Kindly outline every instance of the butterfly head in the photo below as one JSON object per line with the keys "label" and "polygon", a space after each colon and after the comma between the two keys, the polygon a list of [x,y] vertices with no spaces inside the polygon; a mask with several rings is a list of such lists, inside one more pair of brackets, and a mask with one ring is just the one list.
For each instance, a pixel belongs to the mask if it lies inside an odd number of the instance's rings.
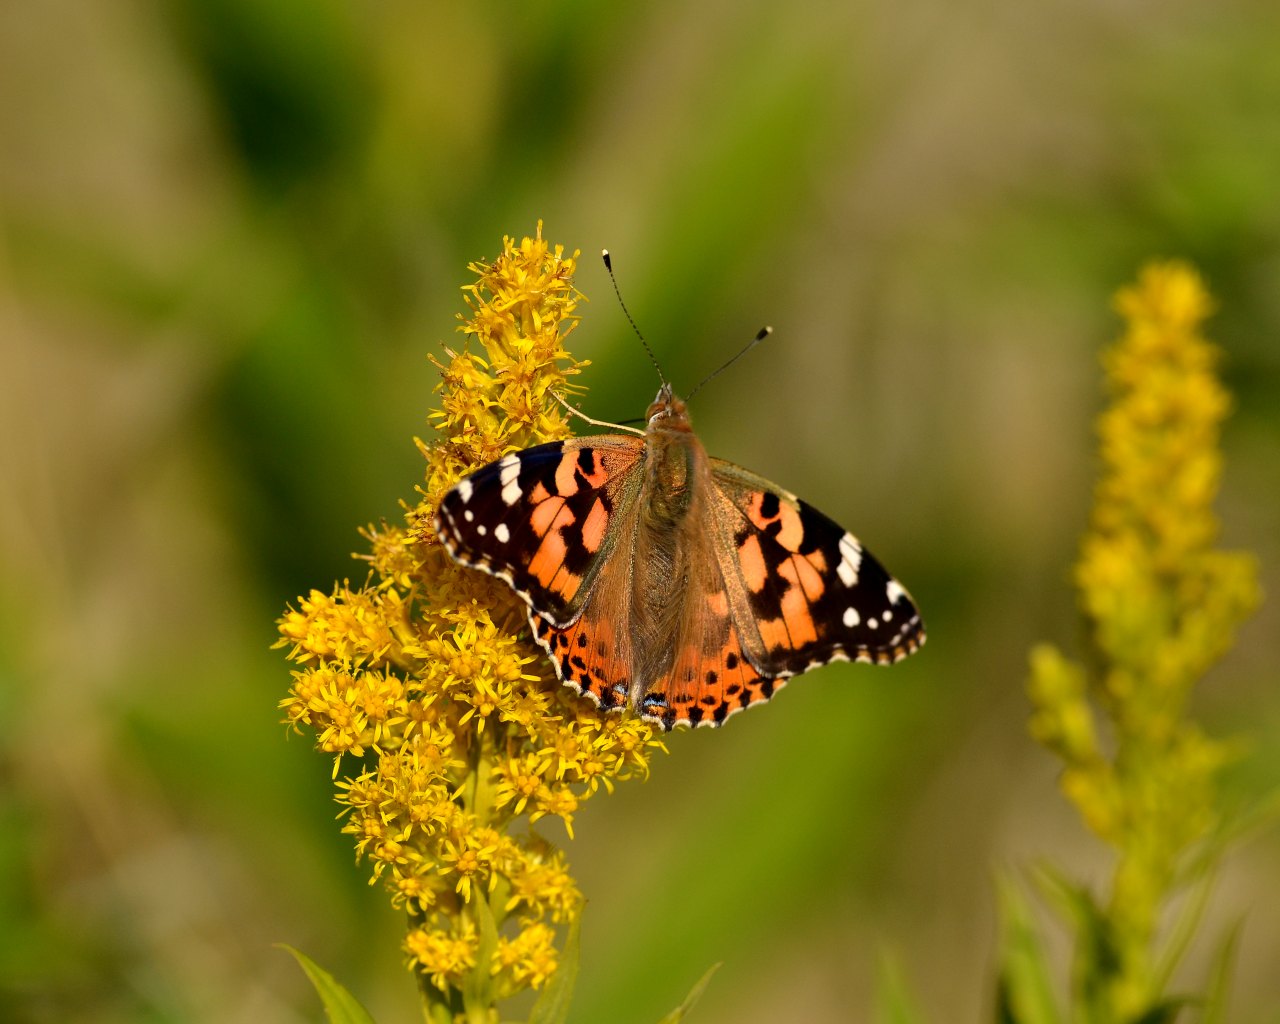
{"label": "butterfly head", "polygon": [[647,410],[646,417],[650,429],[659,429],[685,431],[691,430],[685,401],[675,395],[670,384],[664,381],[655,398]]}

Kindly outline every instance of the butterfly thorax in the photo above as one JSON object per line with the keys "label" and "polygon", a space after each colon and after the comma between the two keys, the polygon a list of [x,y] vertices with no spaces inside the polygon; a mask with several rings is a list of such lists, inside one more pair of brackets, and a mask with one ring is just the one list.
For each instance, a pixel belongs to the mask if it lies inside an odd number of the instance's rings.
{"label": "butterfly thorax", "polygon": [[664,383],[647,413],[648,426],[645,437],[645,469],[643,491],[644,525],[665,534],[668,539],[690,515],[701,496],[700,489],[706,478],[707,456],[692,430],[685,403],[674,395],[669,384]]}
{"label": "butterfly thorax", "polygon": [[707,456],[692,430],[685,403],[674,395],[665,382],[647,413],[648,425],[645,437],[645,469],[643,491],[644,525],[669,536],[687,519],[701,497],[701,487],[706,478]]}

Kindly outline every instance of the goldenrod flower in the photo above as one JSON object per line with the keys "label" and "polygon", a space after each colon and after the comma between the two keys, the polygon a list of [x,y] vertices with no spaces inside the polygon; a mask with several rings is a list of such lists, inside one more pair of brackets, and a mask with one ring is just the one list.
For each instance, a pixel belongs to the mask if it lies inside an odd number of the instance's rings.
{"label": "goldenrod flower", "polygon": [[495,975],[506,975],[505,990],[514,991],[527,987],[539,988],[555,973],[558,959],[553,928],[543,924],[534,924],[525,929],[514,939],[501,938],[493,955],[493,971]]}
{"label": "goldenrod flower", "polygon": [[[412,969],[429,981],[428,1000],[441,1012],[461,999],[491,1003],[545,983],[557,966],[556,928],[576,920],[582,899],[560,855],[535,833],[512,834],[517,818],[559,817],[568,829],[581,801],[625,778],[644,777],[661,739],[640,719],[604,715],[562,686],[527,632],[524,606],[503,582],[456,565],[438,545],[429,526],[440,498],[461,476],[514,450],[569,436],[564,409],[555,399],[581,367],[564,349],[581,297],[572,284],[576,258],[542,241],[541,224],[534,238],[507,239],[494,263],[471,265],[478,279],[464,288],[470,314],[460,328],[468,338],[461,351],[445,351],[433,442],[417,442],[427,464],[420,500],[401,526],[383,524],[364,529],[371,577],[363,586],[337,585],[329,594],[315,589],[279,620],[281,641],[298,667],[282,709],[291,728],[311,734],[319,750],[335,755],[336,793],[357,851],[411,918],[405,948]],[[486,920],[502,930],[485,963],[479,960]]]}
{"label": "goldenrod flower", "polygon": [[[1214,374],[1219,352],[1199,334],[1212,303],[1197,274],[1180,263],[1147,266],[1136,285],[1119,292],[1116,305],[1126,321],[1125,335],[1102,356],[1111,401],[1098,422],[1102,470],[1075,577],[1095,654],[1091,672],[1046,645],[1033,652],[1029,690],[1034,706],[1031,733],[1063,761],[1062,787],[1091,830],[1117,850],[1118,860],[1110,895],[1091,928],[1105,930],[1081,940],[1110,961],[1089,978],[1093,1011],[1115,1020],[1136,1020],[1157,1004],[1161,982],[1152,949],[1161,906],[1183,878],[1190,856],[1218,827],[1216,778],[1229,753],[1228,744],[1208,737],[1185,712],[1189,693],[1211,664],[1231,646],[1236,628],[1259,602],[1256,567],[1250,555],[1214,549],[1219,527],[1212,509],[1220,475],[1219,430],[1231,401]],[[1098,734],[1111,738],[1105,751]]]}
{"label": "goldenrod flower", "polygon": [[410,964],[428,976],[433,985],[442,991],[460,987],[464,982],[467,974],[475,967],[478,944],[474,927],[469,921],[463,920],[458,932],[424,928],[413,928],[406,937],[404,947],[410,956]]}

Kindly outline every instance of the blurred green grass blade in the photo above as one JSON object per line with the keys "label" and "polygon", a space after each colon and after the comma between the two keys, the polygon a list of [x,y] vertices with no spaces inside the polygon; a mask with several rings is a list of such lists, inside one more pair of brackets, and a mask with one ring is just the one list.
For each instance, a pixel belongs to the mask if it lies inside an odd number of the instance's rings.
{"label": "blurred green grass blade", "polygon": [[[723,759],[738,760],[732,778],[711,758],[705,745],[675,740],[686,771],[702,772],[719,787],[719,798],[692,818],[678,848],[682,863],[716,863],[718,884],[689,890],[676,908],[633,906],[627,933],[637,952],[624,965],[611,961],[609,971],[590,969],[594,951],[587,948],[587,965],[579,984],[577,1009],[584,1021],[610,1021],[619,986],[633,993],[632,1015],[638,1020],[658,1020],[676,1000],[673,992],[662,998],[651,979],[667,976],[669,936],[674,927],[681,936],[683,954],[699,963],[724,959],[765,968],[761,952],[777,940],[777,929],[793,926],[802,910],[819,910],[830,897],[831,878],[850,888],[871,883],[880,832],[854,826],[855,822],[890,818],[919,763],[904,754],[912,736],[922,745],[934,742],[928,717],[938,717],[938,708],[916,699],[924,690],[897,691],[852,685],[842,688],[837,677],[830,688],[838,713],[821,714],[815,702],[813,716],[761,722],[753,738],[750,725],[733,735],[726,729]],[[812,772],[800,787],[789,773],[776,770],[776,763],[805,763],[815,750],[839,751],[841,755],[824,770]],[[752,857],[724,857],[726,845],[752,849]],[[769,865],[775,885],[759,887],[759,866]],[[760,828],[760,807],[769,807],[770,828]],[[832,666],[832,675],[857,672],[850,666]],[[752,892],[751,901],[732,897],[740,892]],[[813,835],[827,835],[828,841],[815,845]]]}
{"label": "blurred green grass blade", "polygon": [[997,881],[1003,935],[998,984],[999,1019],[1005,1024],[1064,1024],[1056,1002],[1046,953],[1028,902],[1014,882],[1006,877]]}
{"label": "blurred green grass blade", "polygon": [[1081,927],[1087,919],[1096,915],[1092,898],[1088,891],[1079,886],[1050,864],[1040,862],[1031,869],[1031,879],[1038,894],[1067,923],[1075,927]]}
{"label": "blurred green grass blade", "polygon": [[1084,886],[1076,884],[1048,865],[1043,865],[1034,870],[1033,879],[1042,897],[1056,909],[1073,930],[1075,953],[1072,971],[1072,991],[1079,1004],[1077,1009],[1081,1019],[1089,1024],[1109,1024],[1113,1019],[1110,991],[1111,982],[1122,969],[1110,921],[1098,906],[1090,890]]}
{"label": "blurred green grass blade", "polygon": [[528,1019],[528,1024],[564,1024],[568,1016],[579,971],[580,955],[580,918],[574,918],[570,923],[558,967],[555,974],[543,989],[535,1003]]}
{"label": "blurred green grass blade", "polygon": [[886,950],[881,955],[878,975],[875,1017],[876,1024],[924,1024],[925,1019],[911,998],[905,977],[897,958]]}
{"label": "blurred green grass blade", "polygon": [[709,985],[712,977],[723,964],[717,963],[711,966],[695,984],[680,1005],[660,1020],[657,1024],[679,1024],[692,1009],[702,996]]}
{"label": "blurred green grass blade", "polygon": [[278,948],[284,949],[294,957],[307,975],[320,997],[330,1024],[375,1024],[374,1019],[352,994],[326,971],[305,954],[295,948],[285,944],[278,944]]}
{"label": "blurred green grass blade", "polygon": [[1223,816],[1215,833],[1211,835],[1187,866],[1184,877],[1194,880],[1211,870],[1221,861],[1229,847],[1276,825],[1280,820],[1280,789],[1264,796],[1249,806],[1233,810]]}
{"label": "blurred green grass blade", "polygon": [[1226,1024],[1228,1019],[1227,1010],[1230,986],[1238,951],[1242,929],[1242,923],[1238,922],[1227,931],[1216,954],[1212,965],[1201,1024]]}
{"label": "blurred green grass blade", "polygon": [[1186,897],[1170,929],[1169,936],[1160,952],[1154,975],[1155,991],[1164,991],[1170,983],[1174,972],[1198,931],[1216,881],[1216,874],[1206,870],[1195,882]]}
{"label": "blurred green grass blade", "polygon": [[1134,1020],[1132,1024],[1175,1024],[1182,1010],[1194,1004],[1199,1001],[1189,997],[1171,997],[1161,1001],[1144,1012]]}

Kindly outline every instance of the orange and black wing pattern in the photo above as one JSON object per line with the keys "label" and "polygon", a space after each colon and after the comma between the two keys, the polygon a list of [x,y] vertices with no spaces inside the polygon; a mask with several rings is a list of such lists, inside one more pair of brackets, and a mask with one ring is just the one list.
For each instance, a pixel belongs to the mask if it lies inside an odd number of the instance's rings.
{"label": "orange and black wing pattern", "polygon": [[623,435],[603,435],[548,443],[510,454],[460,480],[442,499],[435,521],[436,532],[450,554],[462,564],[488,572],[506,581],[529,605],[532,613],[562,628],[578,617],[616,541],[619,512],[630,507],[639,482],[636,470],[643,453],[643,440]]}
{"label": "orange and black wing pattern", "polygon": [[748,657],[764,676],[787,677],[833,660],[849,660],[890,665],[916,651],[926,638],[919,611],[905,588],[848,531],[806,503],[732,464],[712,459],[718,511],[715,515],[718,551],[735,625],[739,628]]}

